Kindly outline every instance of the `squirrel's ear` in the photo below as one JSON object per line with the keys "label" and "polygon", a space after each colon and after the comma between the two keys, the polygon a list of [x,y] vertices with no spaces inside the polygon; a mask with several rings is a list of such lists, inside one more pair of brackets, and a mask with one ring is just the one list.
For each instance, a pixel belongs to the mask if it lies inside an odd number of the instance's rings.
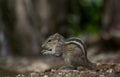
{"label": "squirrel's ear", "polygon": [[54,34],[55,38],[55,39],[60,40],[64,40],[64,37],[58,33],[56,33]]}
{"label": "squirrel's ear", "polygon": [[56,39],[60,39],[61,35],[57,33],[54,34],[55,38]]}
{"label": "squirrel's ear", "polygon": [[53,34],[56,36],[57,36],[61,35],[58,33]]}

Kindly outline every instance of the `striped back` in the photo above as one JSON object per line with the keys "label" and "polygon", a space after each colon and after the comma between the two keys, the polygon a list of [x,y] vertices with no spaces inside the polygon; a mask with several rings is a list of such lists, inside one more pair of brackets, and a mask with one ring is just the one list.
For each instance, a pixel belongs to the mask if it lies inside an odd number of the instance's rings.
{"label": "striped back", "polygon": [[87,55],[86,46],[84,42],[84,41],[79,38],[72,37],[72,38],[67,39],[65,43],[66,44],[71,44],[71,43],[76,45],[80,48],[81,48],[84,54]]}

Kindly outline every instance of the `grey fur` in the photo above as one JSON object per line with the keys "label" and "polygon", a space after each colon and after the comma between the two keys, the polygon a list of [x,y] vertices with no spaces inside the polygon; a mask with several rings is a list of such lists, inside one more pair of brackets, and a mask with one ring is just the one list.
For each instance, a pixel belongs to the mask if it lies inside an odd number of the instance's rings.
{"label": "grey fur", "polygon": [[[44,49],[43,51],[45,52],[43,53],[55,55],[56,56],[63,57],[66,63],[67,64],[59,69],[65,69],[74,68],[74,69],[78,67],[78,66],[82,66],[87,68],[90,69],[96,69],[96,64],[89,61],[87,57],[87,53],[85,44],[84,43],[81,39],[77,38],[70,38],[66,40],[65,40],[63,36],[57,33],[55,34],[50,36],[45,42],[42,46]],[[72,45],[70,46],[72,46],[71,50],[66,48],[68,46]],[[50,40],[52,41],[47,41]],[[49,50],[52,49],[51,51]]]}

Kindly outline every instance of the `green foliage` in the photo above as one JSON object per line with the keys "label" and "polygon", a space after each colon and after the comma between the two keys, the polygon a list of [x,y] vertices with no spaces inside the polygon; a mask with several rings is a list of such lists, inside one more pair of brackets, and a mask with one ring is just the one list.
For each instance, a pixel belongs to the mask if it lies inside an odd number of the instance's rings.
{"label": "green foliage", "polygon": [[[96,34],[98,34],[100,31],[100,27],[99,27],[101,11],[102,1],[104,0],[75,0],[74,4],[75,2],[74,6],[70,6],[73,7],[77,7],[77,14],[79,14],[78,18],[79,16],[81,20],[80,19],[79,24],[77,21],[77,25],[75,21],[74,22],[74,17],[76,14],[76,10],[72,10],[70,11],[70,15],[68,17],[68,24],[69,22],[68,30],[70,34],[74,35],[76,36],[81,34],[79,33],[87,33],[91,35]],[[78,2],[80,3],[77,3]]]}
{"label": "green foliage", "polygon": [[87,26],[86,24],[86,29],[84,30],[88,33],[86,34],[93,35],[98,34],[100,32],[100,28],[99,30],[98,26],[93,25],[89,24]]}
{"label": "green foliage", "polygon": [[79,27],[77,24],[75,26],[74,15],[72,14],[68,16],[68,20],[69,26],[68,31],[75,36],[78,36],[80,28]]}

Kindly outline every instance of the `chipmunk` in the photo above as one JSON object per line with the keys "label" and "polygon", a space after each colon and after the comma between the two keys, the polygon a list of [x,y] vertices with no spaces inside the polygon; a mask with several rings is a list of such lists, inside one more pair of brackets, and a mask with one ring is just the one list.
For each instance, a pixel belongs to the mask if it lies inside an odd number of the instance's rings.
{"label": "chipmunk", "polygon": [[41,51],[43,55],[44,54],[51,54],[59,57],[63,57],[63,58],[65,61],[66,65],[60,68],[61,69],[77,69],[78,66],[82,66],[92,70],[96,70],[96,64],[89,61],[87,57],[87,53],[85,44],[81,39],[74,37],[73,37],[66,39],[61,35],[57,33],[56,33],[52,35],[42,44],[42,46],[43,50]]}

